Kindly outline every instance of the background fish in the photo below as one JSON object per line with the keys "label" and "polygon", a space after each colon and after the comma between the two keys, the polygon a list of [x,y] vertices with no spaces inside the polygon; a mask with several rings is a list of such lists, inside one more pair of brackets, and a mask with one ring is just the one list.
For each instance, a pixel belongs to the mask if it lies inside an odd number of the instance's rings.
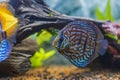
{"label": "background fish", "polygon": [[16,37],[15,34],[16,36],[17,26],[18,20],[16,17],[15,18],[11,8],[9,4],[5,2],[1,2],[0,5],[0,62],[1,62],[7,58],[8,58],[9,55],[12,47],[11,47],[16,41]]}
{"label": "background fish", "polygon": [[2,28],[0,23],[0,62],[1,62],[7,58],[8,58],[9,55],[11,50],[11,46],[9,42],[6,38],[6,33],[4,31],[3,32],[1,28]]}
{"label": "background fish", "polygon": [[14,18],[13,10],[8,3],[4,2],[1,2],[0,5],[0,21],[2,25],[2,30],[5,31],[6,31],[7,39],[8,39],[12,42],[16,42],[15,37],[17,29],[18,20],[15,16]]}

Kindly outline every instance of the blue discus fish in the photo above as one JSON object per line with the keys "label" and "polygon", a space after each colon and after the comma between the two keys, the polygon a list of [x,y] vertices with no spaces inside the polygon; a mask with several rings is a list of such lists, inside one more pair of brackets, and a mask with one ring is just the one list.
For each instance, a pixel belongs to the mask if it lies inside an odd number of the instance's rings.
{"label": "blue discus fish", "polygon": [[6,59],[7,59],[9,55],[11,50],[11,46],[9,42],[6,38],[6,34],[3,30],[2,32],[2,25],[0,23],[0,62],[1,62]]}
{"label": "blue discus fish", "polygon": [[53,45],[58,51],[59,52],[63,55],[72,63],[76,66],[79,67],[84,67],[86,66],[96,58],[100,55],[103,56],[106,51],[108,44],[107,40],[104,40],[104,36],[103,35],[97,26],[91,22],[83,20],[79,21],[72,22],[67,25],[60,31],[58,36],[56,38],[53,43]]}

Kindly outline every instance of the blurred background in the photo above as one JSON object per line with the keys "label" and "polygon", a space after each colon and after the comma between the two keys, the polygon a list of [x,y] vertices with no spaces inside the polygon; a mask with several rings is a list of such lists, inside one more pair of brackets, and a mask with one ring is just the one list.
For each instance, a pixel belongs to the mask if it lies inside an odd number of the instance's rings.
{"label": "blurred background", "polygon": [[[115,22],[119,22],[120,20],[120,0],[44,0],[49,7],[54,10],[60,12],[58,13],[65,14],[70,16],[74,16],[83,17],[92,18],[98,20],[110,20]],[[36,41],[39,48],[35,53],[30,59],[33,67],[38,67],[46,65],[71,65],[71,63],[67,60],[61,55],[60,55],[52,45],[52,42],[56,36],[58,32],[57,30],[49,29],[51,31],[43,30],[29,37]],[[7,1],[5,0],[0,0],[1,1]]]}
{"label": "blurred background", "polygon": [[[71,16],[75,16],[82,17],[92,18],[98,20],[109,20],[113,21],[118,22],[120,21],[120,8],[119,10],[120,6],[120,0],[45,0],[46,4],[52,9],[59,12],[59,13],[64,14]],[[36,56],[39,55],[38,60],[35,56],[35,55],[31,58],[32,64],[33,62],[32,66],[34,67],[46,65],[70,65],[72,64],[61,55],[51,46],[52,44],[52,42],[56,36],[56,35],[58,31],[53,31],[55,30],[48,31],[44,30],[37,36],[39,37],[36,37],[37,42],[39,45],[40,49],[36,54]],[[42,56],[41,53],[46,53],[42,55],[44,56]],[[46,55],[47,53],[48,55],[48,56]],[[47,56],[47,58],[44,57]],[[41,65],[40,63],[41,61]],[[43,51],[44,49],[44,52]]]}
{"label": "blurred background", "polygon": [[[74,16],[88,17],[92,18],[96,18],[95,13],[96,7],[97,7],[104,13],[106,10],[106,5],[108,1],[109,0],[45,0],[46,3],[53,9],[60,12],[60,13]],[[120,8],[119,10],[120,6],[120,0],[111,0],[110,2],[111,10],[113,17],[117,20],[119,20],[120,18],[120,14],[119,14],[120,12]]]}

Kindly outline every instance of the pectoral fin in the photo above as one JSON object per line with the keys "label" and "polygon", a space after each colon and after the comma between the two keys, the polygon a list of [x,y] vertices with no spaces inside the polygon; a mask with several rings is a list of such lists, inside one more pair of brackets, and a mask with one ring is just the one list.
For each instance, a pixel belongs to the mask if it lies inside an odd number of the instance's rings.
{"label": "pectoral fin", "polygon": [[101,40],[97,42],[98,52],[102,57],[105,53],[107,49],[108,43],[108,41],[106,40]]}

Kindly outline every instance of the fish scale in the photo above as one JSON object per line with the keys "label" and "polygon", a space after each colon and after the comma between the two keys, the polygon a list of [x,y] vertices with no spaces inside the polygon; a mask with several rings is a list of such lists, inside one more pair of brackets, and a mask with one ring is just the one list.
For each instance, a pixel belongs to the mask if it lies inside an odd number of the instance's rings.
{"label": "fish scale", "polygon": [[[99,48],[102,46],[97,45],[99,41],[100,40],[104,40],[104,38],[102,34],[97,26],[91,22],[83,20],[79,21],[72,22],[67,25],[60,31],[58,36],[56,37],[58,41],[57,42],[57,44],[55,43],[54,42],[56,42],[56,39],[54,40],[53,44],[56,44],[56,45],[54,45],[58,51],[59,52],[64,56],[72,63],[76,66],[79,67],[84,67],[92,61],[97,57],[99,56]],[[63,34],[63,36],[61,35],[59,34]],[[74,56],[75,54],[77,56]],[[63,39],[62,41],[60,40]],[[57,46],[60,45],[62,46]],[[72,55],[73,53],[74,55]],[[65,36],[67,37],[64,37]],[[65,39],[66,38],[68,39]],[[66,43],[68,44],[65,44]],[[62,47],[63,46],[65,47]],[[68,54],[70,55],[67,55]]]}

